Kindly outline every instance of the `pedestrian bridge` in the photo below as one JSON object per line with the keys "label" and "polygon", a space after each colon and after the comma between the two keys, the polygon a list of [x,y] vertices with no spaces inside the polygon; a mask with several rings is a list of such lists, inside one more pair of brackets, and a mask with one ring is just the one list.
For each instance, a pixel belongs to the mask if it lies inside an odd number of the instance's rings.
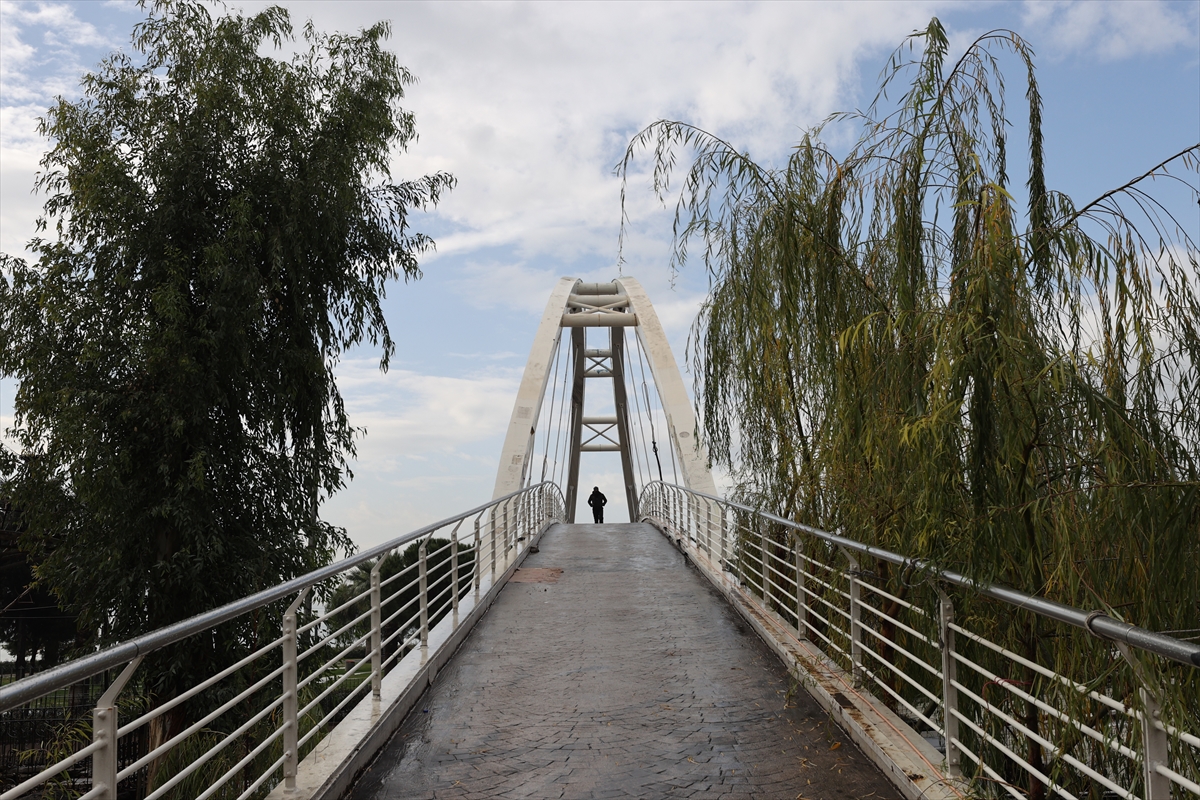
{"label": "pedestrian bridge", "polygon": [[[1093,612],[992,586],[729,500],[717,493],[682,378],[650,301],[633,278],[604,284],[560,280],[541,320],[507,431],[492,500],[280,586],[0,688],[0,725],[34,724],[69,696],[89,697],[91,718],[41,725],[42,744],[5,781],[0,800],[30,797],[318,800],[446,797],[1063,798],[1200,798],[1200,724],[1194,707],[1162,702],[1161,680],[1195,683],[1200,647]],[[199,650],[214,627],[260,632],[203,681],[173,697],[150,696],[146,674],[167,648]],[[581,458],[590,452],[620,453],[629,523],[575,524]],[[1112,665],[1101,675],[1072,675],[1006,645],[1008,628],[1033,621],[1062,647],[1093,648]]]}

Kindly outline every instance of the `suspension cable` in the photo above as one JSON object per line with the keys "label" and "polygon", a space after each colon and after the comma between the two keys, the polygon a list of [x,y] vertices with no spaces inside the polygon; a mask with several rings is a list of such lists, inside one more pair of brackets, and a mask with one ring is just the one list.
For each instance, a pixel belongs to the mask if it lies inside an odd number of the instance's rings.
{"label": "suspension cable", "polygon": [[[627,351],[627,361],[630,365],[629,373],[633,381],[633,395],[639,437],[641,442],[639,465],[639,474],[643,479],[643,484],[653,480],[649,460],[649,450],[646,445],[645,432],[645,424],[642,414],[642,404],[636,381],[636,377],[632,375],[632,351]],[[650,413],[647,408],[646,413]]]}
{"label": "suspension cable", "polygon": [[[635,443],[632,427],[629,423],[630,412],[628,402],[628,383],[626,377],[629,367],[628,347],[622,346],[621,351],[622,362],[619,371],[627,399],[626,404],[626,417],[627,421],[625,435],[629,440],[624,443],[633,460],[632,468],[636,471],[639,484],[645,484],[641,481],[642,473],[638,450]],[[620,335],[624,337],[623,328]],[[636,390],[635,393],[635,409],[636,407]]]}
{"label": "suspension cable", "polygon": [[552,384],[552,393],[551,402],[548,411],[543,457],[543,464],[541,472],[541,481],[544,482],[547,470],[549,453],[550,436],[553,425],[553,416],[557,394],[558,372],[561,349],[561,338],[559,338],[558,345],[555,350],[553,366],[551,371],[553,375]]}
{"label": "suspension cable", "polygon": [[567,471],[569,467],[570,438],[571,434],[570,423],[570,410],[572,406],[573,389],[569,393],[566,388],[573,385],[573,375],[577,368],[576,363],[579,354],[575,350],[572,344],[568,343],[563,345],[570,348],[569,359],[563,377],[564,391],[561,396],[560,401],[559,432],[559,443],[561,441],[562,455],[559,459],[556,443],[556,459],[558,463],[558,485],[561,487],[567,479]]}
{"label": "suspension cable", "polygon": [[565,386],[567,378],[573,375],[575,370],[575,355],[574,348],[560,340],[560,347],[570,347],[570,352],[567,361],[564,361],[564,391],[561,397],[559,416],[558,433],[555,440],[555,453],[554,462],[555,466],[554,479],[555,485],[562,486],[561,478],[562,463],[559,459],[559,452],[564,436],[562,421],[567,403],[567,394]]}
{"label": "suspension cable", "polygon": [[652,449],[658,468],[659,476],[659,480],[662,481],[663,477],[661,461],[657,444],[654,425],[645,372],[645,356],[639,335],[638,339],[639,358],[642,378],[642,387],[645,394],[646,404],[650,420]]}
{"label": "suspension cable", "polygon": [[677,469],[675,447],[675,439],[670,421],[667,417],[660,391],[655,381],[656,396],[659,398],[659,409],[662,416],[663,426],[667,436],[668,436],[667,447],[671,462],[673,479],[676,484],[679,484],[679,478]]}

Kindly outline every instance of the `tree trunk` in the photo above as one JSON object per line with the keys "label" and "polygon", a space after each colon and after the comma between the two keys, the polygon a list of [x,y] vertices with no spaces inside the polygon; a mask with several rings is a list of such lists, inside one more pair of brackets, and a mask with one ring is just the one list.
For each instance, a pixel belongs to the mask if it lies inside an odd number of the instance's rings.
{"label": "tree trunk", "polygon": [[[152,751],[182,731],[186,723],[185,711],[186,703],[183,703],[148,722],[147,753]],[[171,757],[171,750],[150,762],[147,769],[146,786],[147,794],[171,777],[171,773],[165,769]],[[171,697],[156,697],[154,704],[156,708],[170,701]]]}

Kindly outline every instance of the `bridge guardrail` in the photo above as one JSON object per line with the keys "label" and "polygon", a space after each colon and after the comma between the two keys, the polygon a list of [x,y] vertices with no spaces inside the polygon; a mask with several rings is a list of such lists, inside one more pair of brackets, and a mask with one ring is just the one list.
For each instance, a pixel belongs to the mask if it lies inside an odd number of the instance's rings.
{"label": "bridge guardrail", "polygon": [[[667,483],[646,484],[639,502],[641,515],[673,534],[701,568],[734,580],[744,598],[799,640],[807,640],[852,678],[854,686],[873,693],[941,751],[943,776],[987,797],[1126,798],[1130,800],[1166,800],[1200,794],[1200,696],[1189,704],[1166,696],[1135,650],[1172,660],[1156,673],[1176,682],[1193,680],[1200,661],[1199,645],[1005,587],[980,585],[967,577],[737,503]],[[1092,648],[1090,663],[1101,665],[1096,674],[1078,675],[1046,665],[1036,645],[1024,654],[996,642],[1011,622],[1073,646]]]}
{"label": "bridge guardrail", "polygon": [[[135,787],[142,800],[157,800],[165,795],[245,800],[262,795],[281,782],[294,787],[299,762],[368,687],[378,699],[382,679],[408,652],[428,646],[430,628],[441,618],[458,612],[461,599],[480,592],[483,574],[489,570],[493,581],[548,520],[562,520],[566,514],[560,489],[546,481],[512,493],[267,590],[0,688],[0,721],[26,703],[108,671],[124,667],[94,707],[90,735],[84,719],[71,734],[81,745],[30,775],[14,776],[0,800],[14,800],[52,781],[79,791],[79,800],[116,800],[118,784],[146,779],[149,770],[155,769],[154,785]],[[283,604],[280,635],[172,698],[157,698],[150,709],[122,725],[119,699],[147,655],[251,613]],[[164,714],[201,696],[205,714],[125,763],[118,763],[118,743]]]}

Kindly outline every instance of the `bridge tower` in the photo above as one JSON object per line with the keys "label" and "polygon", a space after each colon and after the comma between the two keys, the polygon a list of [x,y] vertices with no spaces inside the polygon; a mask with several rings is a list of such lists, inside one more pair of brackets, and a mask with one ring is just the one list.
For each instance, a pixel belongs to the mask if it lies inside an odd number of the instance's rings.
{"label": "bridge tower", "polygon": [[[501,497],[530,483],[538,422],[564,332],[569,332],[573,369],[570,378],[570,410],[567,433],[568,465],[564,492],[569,520],[574,522],[581,455],[590,452],[620,452],[630,521],[637,521],[639,491],[634,474],[629,404],[626,388],[626,328],[637,337],[654,382],[666,422],[667,436],[681,474],[681,483],[694,491],[717,494],[704,446],[696,437],[696,417],[664,330],[644,290],[634,278],[623,277],[608,283],[587,283],[574,278],[562,278],[551,293],[536,334],[517,395],[503,447],[493,497]],[[607,416],[587,416],[584,403],[588,384],[610,383],[615,414]],[[586,328],[608,328],[608,348],[587,348]]]}

